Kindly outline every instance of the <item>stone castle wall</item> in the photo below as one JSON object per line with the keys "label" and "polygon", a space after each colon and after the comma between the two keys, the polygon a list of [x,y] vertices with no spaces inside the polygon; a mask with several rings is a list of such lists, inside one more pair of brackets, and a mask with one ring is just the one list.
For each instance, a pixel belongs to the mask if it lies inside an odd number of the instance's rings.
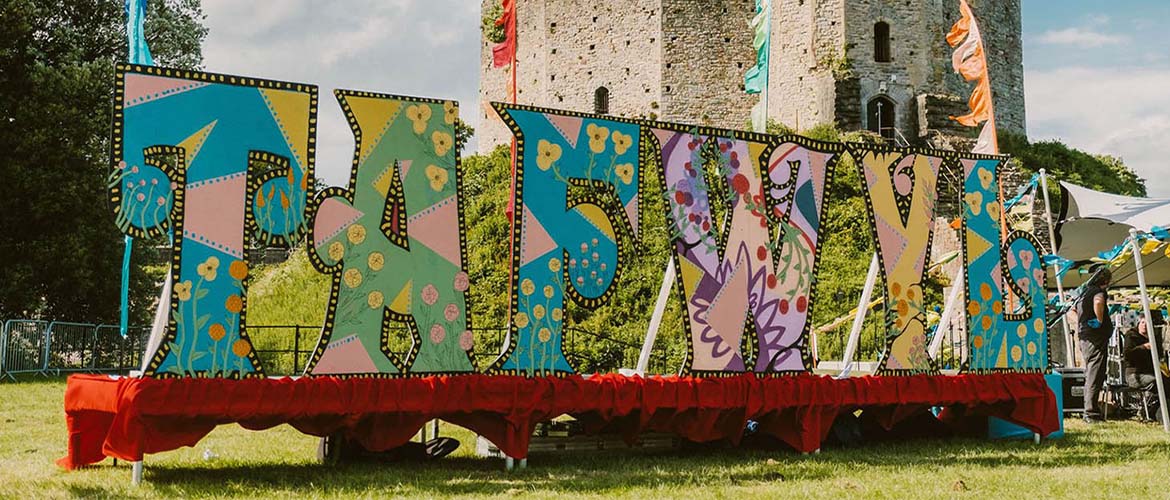
{"label": "stone castle wall", "polygon": [[[743,76],[755,61],[755,52],[752,46],[752,33],[748,22],[754,14],[754,0],[662,0],[662,33],[665,38],[662,63],[662,95],[661,106],[652,110],[661,120],[698,125],[703,125],[742,130],[749,127],[750,110],[758,101],[758,96],[744,94]],[[640,59],[638,64],[653,65],[648,59]]]}

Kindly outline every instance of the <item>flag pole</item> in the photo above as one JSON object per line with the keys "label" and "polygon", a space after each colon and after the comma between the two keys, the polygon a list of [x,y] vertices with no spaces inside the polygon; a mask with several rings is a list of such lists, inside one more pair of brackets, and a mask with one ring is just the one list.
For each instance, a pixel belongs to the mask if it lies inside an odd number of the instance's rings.
{"label": "flag pole", "polygon": [[[1055,255],[1057,252],[1055,240],[1055,229],[1052,216],[1047,180],[1046,170],[1042,168],[1039,172],[1040,176],[1041,188],[1045,205],[1045,214],[1048,225],[1048,236],[1050,244],[1050,252]],[[1074,343],[1072,337],[1072,332],[1069,326],[1067,316],[1062,314],[1061,319],[1062,328],[1064,335],[1066,347],[1066,366],[1070,367],[1075,366],[1075,362]],[[1062,277],[1059,271],[1059,264],[1055,262],[1052,265],[1057,288],[1059,301],[1064,301],[1064,292],[1063,288]]]}

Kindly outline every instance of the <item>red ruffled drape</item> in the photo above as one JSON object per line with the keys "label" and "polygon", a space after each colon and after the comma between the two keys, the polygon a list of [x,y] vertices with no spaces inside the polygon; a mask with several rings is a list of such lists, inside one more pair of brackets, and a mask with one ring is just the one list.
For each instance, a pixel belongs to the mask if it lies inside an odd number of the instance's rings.
{"label": "red ruffled drape", "polygon": [[319,378],[231,380],[215,379],[139,379],[81,375],[70,377],[65,397],[70,453],[57,463],[70,469],[95,463],[108,456],[134,461],[145,455],[194,445],[217,425],[235,422],[254,431],[286,423],[305,433],[322,436],[341,431],[370,450],[386,450],[407,442],[428,419],[439,418],[468,428],[488,438],[509,456],[525,458],[531,434],[537,423],[563,414],[573,414],[591,428],[617,430],[631,439],[642,431],[670,431],[692,441],[738,440],[748,419],[760,421],[760,431],[778,437],[801,452],[818,449],[838,413],[863,408],[877,412],[887,426],[914,410],[932,406],[963,405],[969,413],[994,415],[1045,435],[1060,429],[1055,399],[1041,374],[863,377],[838,380],[819,376],[760,378],[750,374],[723,378],[660,377],[642,378],[608,375],[537,378],[477,375],[394,379],[353,379]]}

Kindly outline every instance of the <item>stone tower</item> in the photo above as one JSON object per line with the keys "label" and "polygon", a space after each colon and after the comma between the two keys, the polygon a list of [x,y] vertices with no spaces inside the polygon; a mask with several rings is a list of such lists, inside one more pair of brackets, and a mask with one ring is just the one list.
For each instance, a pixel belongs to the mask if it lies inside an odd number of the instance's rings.
{"label": "stone tower", "polygon": [[[743,93],[743,74],[755,61],[748,22],[754,13],[754,0],[518,0],[518,103],[738,129],[747,129],[750,110],[760,97]],[[958,0],[773,0],[769,118],[800,130],[834,120],[843,130],[868,129],[911,141],[939,133],[972,136],[977,131],[958,126],[946,116],[963,113],[972,87],[952,72],[945,35],[958,16]],[[969,0],[983,32],[990,67],[998,125],[1002,129],[1022,132],[1025,127],[1020,0]],[[507,141],[511,136],[485,103],[507,100],[508,68],[491,68],[491,41],[482,44],[478,140],[481,153]],[[499,0],[483,0],[485,9]]]}

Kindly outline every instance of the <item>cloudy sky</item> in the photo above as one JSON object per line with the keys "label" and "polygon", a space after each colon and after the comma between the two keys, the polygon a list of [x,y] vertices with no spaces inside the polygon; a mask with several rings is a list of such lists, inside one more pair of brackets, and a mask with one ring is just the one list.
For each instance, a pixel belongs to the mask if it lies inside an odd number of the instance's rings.
{"label": "cloudy sky", "polygon": [[[475,127],[480,49],[478,0],[289,0],[254,2],[234,0],[202,0],[210,32],[204,47],[206,70],[317,84],[321,90],[318,166],[329,184],[344,184],[350,166],[352,138],[340,112],[329,94],[335,87],[457,99],[462,103],[464,117]],[[1023,21],[1028,133],[1032,140],[1055,138],[1090,152],[1118,155],[1146,179],[1151,196],[1170,197],[1170,173],[1166,157],[1170,150],[1170,31],[1159,24],[1170,18],[1170,3],[1163,0],[1126,0],[1118,3],[1095,0],[1031,0],[1024,2]]]}

